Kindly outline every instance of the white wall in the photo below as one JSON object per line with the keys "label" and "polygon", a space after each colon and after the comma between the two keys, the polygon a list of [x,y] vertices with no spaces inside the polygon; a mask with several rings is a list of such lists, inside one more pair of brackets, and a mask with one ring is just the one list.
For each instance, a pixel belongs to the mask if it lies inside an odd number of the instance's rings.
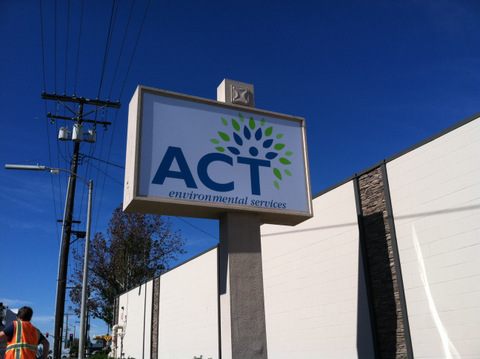
{"label": "white wall", "polygon": [[219,338],[218,323],[218,311],[217,250],[213,249],[165,274],[160,277],[159,332],[159,359],[174,359],[178,358],[191,359],[195,356],[203,355],[203,358],[218,358],[218,342]]}
{"label": "white wall", "polygon": [[388,163],[387,167],[402,271],[413,347],[415,358],[480,358],[480,120],[477,119],[431,142]]}
{"label": "white wall", "polygon": [[[124,326],[125,335],[123,339],[123,351],[125,354],[125,358],[131,357],[137,359],[150,359],[151,328],[153,284],[153,280],[146,283],[126,293],[119,297],[119,309],[120,317],[118,323]],[[120,353],[120,344],[118,347],[118,353]]]}
{"label": "white wall", "polygon": [[[270,358],[357,358],[357,341],[359,328],[366,326],[365,332],[370,332],[369,321],[358,322],[359,274],[359,237],[353,183],[349,182],[314,200],[314,218],[294,227],[266,225],[262,226],[262,247],[264,279],[268,354]],[[363,342],[362,357],[373,358],[371,343]]]}
{"label": "white wall", "polygon": [[[387,170],[414,357],[419,358],[480,358],[480,125],[477,119],[387,163]],[[295,227],[265,225],[261,227],[268,358],[350,358],[369,359],[374,357],[369,316],[364,284],[353,183],[350,181],[314,199],[314,217]],[[217,249],[214,249],[160,276],[159,323],[159,359],[191,358],[202,355],[206,358],[219,358]],[[142,359],[144,334],[146,343],[150,335],[152,287],[150,283],[120,296],[120,307],[125,305],[127,317],[124,356]],[[144,358],[149,359],[150,350],[147,344]],[[145,297],[148,309],[144,317]]]}

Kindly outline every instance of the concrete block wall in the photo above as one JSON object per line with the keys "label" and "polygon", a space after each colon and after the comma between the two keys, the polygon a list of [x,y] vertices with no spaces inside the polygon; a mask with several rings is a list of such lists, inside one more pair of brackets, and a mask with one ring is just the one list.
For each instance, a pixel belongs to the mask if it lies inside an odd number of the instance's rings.
{"label": "concrete block wall", "polygon": [[407,306],[410,330],[415,358],[480,358],[480,124],[480,120],[476,119],[434,140],[387,163],[387,169]]}
{"label": "concrete block wall", "polygon": [[158,359],[194,358],[193,356],[207,358],[219,358],[219,349],[218,306],[217,252],[215,248],[195,258],[164,274],[160,278],[158,349]]}
{"label": "concrete block wall", "polygon": [[[319,197],[314,200],[314,218],[294,227],[266,225],[262,226],[262,250],[263,258],[268,351],[271,358],[357,358],[359,354],[357,350],[357,339],[361,338],[360,358],[373,358],[373,350],[367,304],[364,297],[358,294],[364,291],[362,278],[359,274],[359,237],[353,183],[351,181]],[[359,323],[359,316],[367,319]]]}
{"label": "concrete block wall", "polygon": [[[409,358],[480,358],[480,199],[480,120],[473,118],[439,136],[382,163],[317,196],[314,200],[314,217],[295,227],[263,225],[261,231],[268,357],[273,358]],[[125,357],[154,359],[163,358],[221,358],[221,335],[219,331],[218,254],[215,248],[156,278],[143,290],[135,289],[118,297],[118,308],[129,308],[125,341]],[[144,341],[143,327],[151,331],[149,354]],[[118,309],[118,320],[121,325],[122,310]],[[151,310],[146,315],[135,310]],[[150,297],[151,309],[145,308]]]}
{"label": "concrete block wall", "polygon": [[[361,258],[359,254],[359,236],[353,182],[351,181],[321,196],[314,201],[315,217],[296,227],[262,225],[262,253],[263,259],[268,353],[270,358],[289,358],[300,355],[304,359],[321,357],[336,358],[373,358],[373,341]],[[202,355],[206,358],[220,358],[220,336],[218,326],[218,304],[217,249],[215,248],[149,282],[149,288],[154,288],[158,302],[152,300],[153,322],[158,315],[158,330],[152,327],[152,318],[146,327],[152,330],[151,338],[152,344],[152,359],[163,358],[191,358]],[[128,316],[124,355],[138,358],[140,345],[127,341],[135,320],[135,326],[143,326],[142,315]],[[141,298],[134,301],[138,293],[138,288],[120,296],[119,307],[137,305],[139,310]],[[136,331],[137,340],[141,343],[141,331]]]}
{"label": "concrete block wall", "polygon": [[125,334],[122,342],[118,342],[118,353],[125,352],[125,358],[129,357],[134,358],[151,359],[151,352],[150,348],[152,328],[151,326],[152,310],[153,286],[153,280],[139,286],[119,297],[118,305],[119,309],[119,315],[117,323],[122,326]]}

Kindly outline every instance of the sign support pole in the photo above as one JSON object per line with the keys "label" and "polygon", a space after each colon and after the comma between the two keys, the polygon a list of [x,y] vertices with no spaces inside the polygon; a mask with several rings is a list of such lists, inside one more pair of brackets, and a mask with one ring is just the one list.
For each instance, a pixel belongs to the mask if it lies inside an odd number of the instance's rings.
{"label": "sign support pole", "polygon": [[[260,227],[260,216],[256,214],[236,213],[230,212],[223,215],[220,219],[219,270],[219,288],[220,344],[221,358],[244,359],[267,359],[267,349],[263,281]],[[238,104],[253,107],[253,86],[229,80],[224,80],[217,90],[217,100],[224,102]]]}

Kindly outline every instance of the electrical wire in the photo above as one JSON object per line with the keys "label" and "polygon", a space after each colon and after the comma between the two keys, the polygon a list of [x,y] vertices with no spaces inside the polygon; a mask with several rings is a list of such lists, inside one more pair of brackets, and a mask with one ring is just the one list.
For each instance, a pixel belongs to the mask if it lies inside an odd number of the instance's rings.
{"label": "electrical wire", "polygon": [[[57,0],[55,0],[54,3],[54,93],[57,93],[57,61],[58,55],[57,48],[58,50],[57,34],[58,16],[57,18],[58,11]],[[62,188],[62,183],[60,177],[58,178],[59,198],[61,198]],[[55,114],[58,115],[58,110],[59,104],[57,101],[56,106]],[[57,152],[57,163],[60,163],[58,150]],[[56,133],[58,133],[58,126],[56,126]],[[46,88],[44,91],[46,92]],[[68,42],[68,35],[67,40]],[[58,232],[58,226],[57,229]]]}
{"label": "electrical wire", "polygon": [[[103,180],[102,193],[98,202],[100,205],[98,211],[100,214],[100,206],[102,205],[103,193],[106,183],[106,177],[123,186],[123,182],[116,179],[109,174],[109,166],[123,167],[109,162],[112,150],[115,130],[119,112],[117,108],[113,129],[113,132],[108,149],[107,161],[91,156],[98,150],[100,151],[100,157],[103,157],[107,140],[105,134],[103,134],[99,145],[95,144],[89,147],[89,157],[97,160],[105,164],[105,170],[102,169],[102,165],[97,166],[89,160],[84,168],[87,174],[86,178],[90,178],[94,171],[97,170],[97,183],[99,183],[100,173],[104,175]],[[100,95],[107,69],[106,65],[112,44],[116,17],[119,5],[119,2],[114,1],[115,13],[114,18],[110,17],[111,23],[106,46],[99,90]],[[54,82],[55,94],[57,91],[57,82],[62,81],[58,76],[57,60],[60,59],[58,52],[59,46],[58,40],[60,39],[57,29],[60,25],[58,22],[58,12],[57,1],[55,0],[54,43],[55,41],[54,62]],[[145,10],[140,29],[137,36],[135,44],[122,85],[119,98],[121,98],[125,87],[129,72],[130,72],[135,54],[151,1],[149,0]],[[67,141],[62,145],[57,140],[57,161],[59,168],[64,167],[59,164],[63,162],[71,164],[71,147]],[[75,70],[74,95],[76,95],[78,82],[81,41],[83,33],[82,29],[84,16],[84,1],[82,1],[82,8],[80,18],[80,29],[78,37],[77,57]],[[70,24],[70,10],[71,2],[69,1],[68,6],[66,47],[64,81],[64,92],[67,93],[68,75]],[[124,50],[124,46],[128,32],[135,2],[134,0],[129,15],[127,27],[123,37],[120,55],[117,62],[109,94],[109,98],[113,90],[121,59]],[[44,91],[46,91],[45,48],[43,33],[43,14],[41,14],[42,22],[42,53],[43,75]],[[200,231],[216,239],[216,237],[206,232],[185,220],[179,219]],[[50,164],[52,161],[51,157],[52,155],[50,137],[47,135]],[[56,213],[56,207],[55,192],[52,184],[52,193],[54,197],[55,215]],[[102,117],[107,118],[109,113],[108,109],[104,109]],[[62,180],[59,175],[59,187],[61,193],[61,186]],[[58,113],[60,103],[58,101],[55,113]],[[80,201],[81,206],[83,207],[84,201],[84,195]],[[47,102],[45,99],[45,110],[47,114]],[[48,135],[48,121],[46,121],[47,133]],[[58,130],[59,122],[55,121]],[[42,0],[39,1],[42,7]],[[74,227],[79,227],[75,223]],[[78,247],[81,242],[77,242]]]}
{"label": "electrical wire", "polygon": [[[85,186],[82,187],[82,191],[79,209],[80,216],[83,217],[83,205],[85,202],[86,194],[87,190]],[[90,178],[91,178],[91,167],[92,166],[88,165],[86,166],[85,175],[82,177],[86,180]],[[81,159],[83,158],[80,154],[81,147],[83,147],[83,143],[80,144],[80,149],[78,155],[80,164],[80,163],[83,164],[83,160],[80,160]],[[90,146],[90,150],[91,152],[91,148]]]}
{"label": "electrical wire", "polygon": [[116,13],[115,9],[117,8],[118,10],[118,5],[116,8],[116,0],[114,0],[112,5],[112,9],[110,17],[109,30],[108,28],[107,38],[104,55],[102,70],[100,79],[100,83],[97,97],[99,98],[100,96],[102,86],[107,62],[109,50],[113,32],[114,25],[116,17]]}
{"label": "electrical wire", "polygon": [[[55,167],[62,168],[63,168],[63,165],[61,164],[61,160],[62,158],[65,164],[67,161],[62,152],[61,149],[60,141],[57,140],[57,166]],[[62,186],[62,180],[60,176],[58,176],[58,180],[59,198],[63,197],[62,196],[62,191],[63,193]],[[54,133],[58,133],[59,129],[57,124],[56,126],[56,132]],[[64,144],[64,148],[66,145],[67,144]]]}
{"label": "electrical wire", "polygon": [[97,158],[92,156],[84,155],[85,156],[98,161],[101,162],[105,163],[112,166],[117,167],[124,170],[125,168],[125,167],[120,165],[103,160],[99,158]]}
{"label": "electrical wire", "polygon": [[55,0],[54,5],[54,84],[55,94],[57,91],[57,42],[57,0]]}
{"label": "electrical wire", "polygon": [[[86,178],[91,178],[96,170],[96,183],[102,182],[100,194],[95,194],[95,202],[99,204],[96,219],[96,227],[100,218],[100,214],[107,177],[113,181],[123,186],[123,182],[110,175],[109,167],[113,166],[124,169],[124,167],[110,162],[119,112],[117,108],[114,118],[112,133],[106,156],[103,155],[106,144],[106,137],[104,132],[99,142],[89,147],[86,157],[100,161],[99,166],[90,161],[86,161],[84,168]],[[113,0],[109,26],[103,59],[103,63],[98,92],[99,98],[107,75],[107,64],[113,42],[117,15],[120,6],[118,1]],[[131,23],[135,6],[135,0],[133,0],[123,36],[121,45],[108,95],[109,99],[115,87],[122,57],[124,56],[126,39],[131,27]],[[139,43],[149,9],[151,0],[147,1],[140,26],[123,80],[119,81],[121,85],[119,99],[122,97]],[[83,24],[85,15],[85,1],[83,0],[80,15],[80,28],[78,36],[74,85],[74,96],[76,96],[80,66],[81,44],[83,33]],[[70,9],[71,4],[70,0],[68,4],[66,49],[65,64],[64,92],[66,92],[68,81],[69,42],[70,32]],[[71,163],[71,149],[68,142],[63,146],[57,142],[57,162]],[[54,63],[55,69],[55,92],[57,83],[57,25],[57,4],[55,0],[55,59]],[[45,48],[43,34],[43,17],[41,13],[42,21],[42,53],[44,92],[46,89]],[[184,219],[176,217],[180,220],[214,239],[219,239]],[[82,209],[77,213],[82,214],[85,200],[85,187],[82,196],[78,198]],[[102,111],[102,123],[110,113],[107,108]],[[51,146],[49,137],[49,151],[51,156]],[[45,99],[45,109],[47,112],[47,103]],[[100,155],[94,156],[98,149]],[[96,186],[97,191],[101,186]],[[108,160],[102,160],[103,156]],[[42,0],[39,1],[42,7]],[[103,176],[103,181],[99,178]],[[97,117],[97,111],[94,116]]]}
{"label": "electrical wire", "polygon": [[[106,183],[106,177],[104,177],[103,180],[102,187],[101,185],[100,197],[97,215],[95,223],[95,228],[97,227],[100,214],[100,212],[103,200],[103,196]],[[109,164],[110,152],[111,149],[114,136],[115,126],[117,122],[116,116],[113,125],[113,129],[110,144],[110,149],[107,158],[105,169],[105,174],[108,169]],[[118,111],[118,109],[116,113],[117,115]]]}
{"label": "electrical wire", "polygon": [[[43,7],[42,0],[39,1],[40,9],[40,18],[41,36],[42,58],[43,85],[43,91],[46,92],[46,80],[45,57],[45,46],[44,37],[43,14]],[[45,117],[46,132],[49,163],[50,167],[52,163],[52,155],[50,138],[49,133],[48,119],[49,118]],[[54,181],[55,181],[53,176],[50,176],[51,188],[52,192],[53,202],[54,217],[56,220],[57,214],[56,201]],[[57,233],[57,237],[59,241],[60,246],[60,235],[58,226],[56,226]],[[47,114],[48,110],[47,104],[47,100],[44,100],[45,108],[45,114]]]}
{"label": "electrical wire", "polygon": [[[106,42],[104,56],[102,69],[100,81],[97,98],[100,98],[101,90],[103,83],[107,62],[110,46],[112,41],[113,35],[119,3],[114,0],[112,6],[112,8],[107,36],[107,40]],[[102,139],[100,147],[100,157],[102,156],[103,150],[103,144],[105,133],[102,134]],[[100,175],[100,171],[97,171],[97,178],[96,180],[97,184]],[[98,112],[97,110],[95,113],[95,120],[97,120]],[[106,116],[105,115],[105,108],[102,112],[102,117]],[[98,214],[100,211],[101,201],[100,202]],[[102,198],[103,196],[103,187],[102,189]],[[104,178],[104,184],[105,182],[105,176]]]}
{"label": "electrical wire", "polygon": [[78,73],[79,64],[80,52],[81,37],[82,33],[83,18],[84,10],[84,6],[85,0],[82,1],[80,20],[80,25],[78,41],[77,53],[77,57],[75,73],[74,88],[74,96],[76,96],[77,87]]}
{"label": "electrical wire", "polygon": [[[100,194],[100,199],[97,213],[99,214],[101,208],[103,196],[104,186],[105,188],[106,177],[103,177],[103,184],[101,188],[102,188]],[[101,142],[100,151],[99,157],[102,157],[104,145],[105,137],[105,130],[102,134],[101,138]],[[108,169],[108,165],[104,172],[99,170],[98,168],[97,173],[96,183],[100,183],[99,177],[101,172],[106,174],[106,170]],[[102,116],[104,116],[106,111],[102,111]],[[97,220],[96,224],[98,222],[98,218],[97,216]],[[102,118],[103,121],[106,118]]]}
{"label": "electrical wire", "polygon": [[109,175],[107,172],[103,171],[98,167],[92,164],[89,164],[93,167],[98,171],[104,174],[104,175],[112,180],[122,186],[124,185],[124,183]]}
{"label": "electrical wire", "polygon": [[70,10],[71,0],[68,1],[67,20],[66,39],[65,63],[64,86],[64,94],[66,94],[67,80],[68,58],[68,56],[69,50],[68,52],[69,45],[68,47],[69,41],[70,14]]}
{"label": "electrical wire", "polygon": [[122,86],[119,97],[117,98],[121,99],[128,75],[130,71],[133,60],[138,44],[140,37],[145,21],[147,15],[151,0],[148,0],[148,1],[143,18],[138,34],[132,54],[127,70]]}
{"label": "electrical wire", "polygon": [[201,232],[217,240],[219,240],[219,238],[205,231],[197,226],[194,225],[181,217],[179,217],[175,216],[175,218],[179,219],[179,220],[184,222]]}
{"label": "electrical wire", "polygon": [[[133,60],[139,41],[141,34],[143,28],[150,4],[150,0],[149,0],[146,7],[142,21],[136,40],[135,44],[126,74],[123,83],[122,88],[120,94],[118,98],[121,99],[126,82]],[[118,113],[118,108],[115,115],[115,119],[113,122],[113,127],[112,136],[109,148],[107,159],[107,164],[110,157],[113,144],[113,140],[116,126]],[[100,196],[100,207],[102,202],[105,185],[105,178],[104,180]],[[95,227],[97,226],[100,212],[99,208],[98,215],[96,221]],[[100,88],[99,91],[100,94]],[[108,164],[107,167],[108,170]]]}
{"label": "electrical wire", "polygon": [[[134,57],[145,21],[147,15],[151,0],[149,0],[146,7],[142,21],[136,40],[135,44],[126,74],[123,83],[122,88],[120,94],[118,98],[121,99],[126,82]],[[113,123],[112,137],[111,140],[107,157],[107,161],[109,161],[113,144],[113,140],[116,126],[118,113],[118,109],[117,109]],[[100,206],[102,201],[105,185],[105,178],[104,180],[100,196]],[[100,212],[100,208],[99,209],[97,217],[95,227],[97,226]],[[108,170],[108,164],[107,167]]]}
{"label": "electrical wire", "polygon": [[128,18],[127,23],[123,37],[123,38],[120,51],[114,73],[110,90],[107,98],[111,98],[111,94],[113,89],[117,73],[120,62],[123,52],[125,42],[129,27],[132,16],[133,10],[135,4],[135,0],[133,0],[132,3],[129,14]]}
{"label": "electrical wire", "polygon": [[[97,168],[90,163],[92,162],[87,161],[86,164],[86,178],[91,178],[92,176],[92,167]],[[93,152],[94,153],[97,146],[97,142],[94,142],[89,146],[88,155],[83,155],[83,157],[92,157]],[[100,157],[103,151],[103,143],[105,135],[105,132],[103,132],[102,137],[102,139],[100,147]],[[80,207],[80,212],[82,211],[85,195],[86,197],[86,189],[84,189],[82,196],[82,204]],[[97,176],[95,180],[95,184],[99,182],[100,172],[98,168],[97,171]],[[103,117],[105,112],[105,109],[103,109],[102,117]],[[106,119],[102,118],[102,122],[106,121]],[[101,204],[100,202],[99,207]],[[106,172],[105,175],[107,175]],[[97,203],[97,201],[94,202]]]}
{"label": "electrical wire", "polygon": [[[42,57],[43,80],[43,85],[44,93],[46,90],[46,80],[45,59],[45,49],[44,36],[43,15],[43,9],[42,0],[39,0],[40,10],[40,17],[41,37]],[[47,113],[47,106],[45,106],[46,113]],[[45,101],[45,105],[46,105],[46,99]]]}
{"label": "electrical wire", "polygon": [[[189,225],[199,231],[217,240],[219,239],[218,237],[213,235],[202,229],[190,222],[181,217],[174,216],[176,217],[177,219]],[[91,164],[93,167],[105,174],[106,177],[108,177],[115,182],[121,185],[122,186],[125,184],[121,182],[108,174],[108,173],[101,171],[101,169]],[[105,161],[94,158],[96,160],[100,160],[98,161],[106,162]],[[123,167],[116,165],[118,167],[123,168]],[[98,217],[97,220],[98,222]]]}

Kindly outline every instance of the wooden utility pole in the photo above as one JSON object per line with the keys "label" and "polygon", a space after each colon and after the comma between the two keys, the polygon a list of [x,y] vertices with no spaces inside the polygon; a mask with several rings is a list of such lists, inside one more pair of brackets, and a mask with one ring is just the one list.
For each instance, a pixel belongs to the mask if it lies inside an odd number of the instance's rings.
{"label": "wooden utility pole", "polygon": [[[65,308],[66,285],[67,281],[68,260],[72,227],[76,179],[81,138],[73,139],[74,143],[74,148],[67,193],[62,230],[62,236],[59,260],[55,314],[54,339],[54,359],[60,359],[62,347],[63,320]],[[82,122],[101,124],[105,126],[110,124],[109,122],[88,120],[83,117],[104,107],[120,108],[120,102],[101,101],[97,99],[93,100],[80,97],[52,94],[48,94],[44,92],[41,99],[58,101],[76,115],[75,117],[68,117],[49,114],[47,116],[53,119],[61,119],[75,121],[74,128],[82,128]],[[73,111],[65,102],[78,103],[78,112]],[[84,105],[91,105],[97,107],[93,110],[84,114]]]}

